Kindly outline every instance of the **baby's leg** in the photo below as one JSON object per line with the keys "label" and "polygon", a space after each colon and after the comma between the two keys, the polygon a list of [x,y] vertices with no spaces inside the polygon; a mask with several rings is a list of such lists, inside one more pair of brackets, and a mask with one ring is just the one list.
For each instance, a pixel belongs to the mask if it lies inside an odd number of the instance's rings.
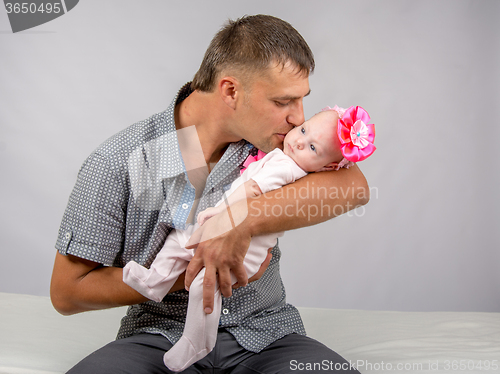
{"label": "baby's leg", "polygon": [[[217,333],[222,301],[218,284],[216,284],[214,299],[214,311],[210,314],[206,314],[203,309],[203,280],[205,272],[205,268],[203,268],[192,283],[189,293],[189,302],[184,330],[182,337],[164,356],[164,363],[171,371],[181,371],[185,369],[208,354],[213,348],[216,342]],[[244,265],[247,272],[248,278],[252,276],[259,270],[261,265],[267,256],[268,249],[275,246],[277,237],[283,235],[279,233],[253,237],[244,261]],[[236,277],[231,273],[232,284],[236,283]]]}
{"label": "baby's leg", "polygon": [[168,351],[164,354],[164,363],[171,371],[181,371],[188,367],[207,355],[214,348],[216,341],[222,301],[218,284],[218,282],[215,287],[214,302],[214,308],[212,314],[206,314],[203,309],[203,281],[205,272],[205,268],[203,268],[192,283],[189,292],[189,301],[185,325],[183,334],[179,341]]}
{"label": "baby's leg", "polygon": [[151,265],[150,270],[133,261],[128,262],[123,270],[123,281],[128,285],[133,288],[144,296],[154,301],[161,302],[175,282],[180,274],[184,272],[192,256],[192,252],[186,250],[181,244],[183,237],[183,233],[175,230],[168,237],[164,246]]}

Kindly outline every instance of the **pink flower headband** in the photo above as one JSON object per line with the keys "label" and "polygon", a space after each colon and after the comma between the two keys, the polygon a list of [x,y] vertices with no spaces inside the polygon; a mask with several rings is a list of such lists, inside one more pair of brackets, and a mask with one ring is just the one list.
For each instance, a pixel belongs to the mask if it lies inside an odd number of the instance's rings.
{"label": "pink flower headband", "polygon": [[341,145],[341,151],[344,157],[335,170],[345,167],[348,168],[356,162],[364,160],[372,154],[376,148],[373,144],[375,133],[375,129],[374,124],[369,124],[370,118],[367,112],[362,108],[358,106],[352,106],[346,109],[336,106],[333,108],[327,107],[321,111],[334,110],[339,114],[337,132]]}

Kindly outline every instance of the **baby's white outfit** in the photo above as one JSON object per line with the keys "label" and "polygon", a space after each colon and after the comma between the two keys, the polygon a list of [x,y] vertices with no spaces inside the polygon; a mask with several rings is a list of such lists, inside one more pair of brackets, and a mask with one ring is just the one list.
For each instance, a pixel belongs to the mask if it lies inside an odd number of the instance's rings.
{"label": "baby's white outfit", "polygon": [[[165,364],[170,370],[181,371],[208,354],[214,347],[216,340],[222,300],[219,288],[217,283],[214,298],[214,311],[210,314],[206,314],[203,309],[203,282],[205,267],[197,276],[190,287],[188,308],[183,335],[179,341],[165,354],[164,359]],[[168,236],[164,246],[148,269],[132,261],[126,264],[123,271],[123,281],[143,295],[154,301],[161,302],[177,279],[179,275],[183,273],[194,254],[193,250],[186,249],[185,245],[199,225],[191,225],[185,230],[173,230]],[[230,189],[226,192],[227,196],[231,195],[239,186],[251,179],[255,181],[263,193],[279,188],[305,176],[308,173],[303,170],[288,156],[279,149],[275,149],[258,161],[251,163],[241,176],[233,182]],[[267,255],[268,249],[275,246],[278,237],[282,236],[283,232],[252,237],[243,265],[249,278],[257,272]],[[232,283],[236,283],[236,278],[232,274]],[[217,205],[223,204],[223,198]]]}

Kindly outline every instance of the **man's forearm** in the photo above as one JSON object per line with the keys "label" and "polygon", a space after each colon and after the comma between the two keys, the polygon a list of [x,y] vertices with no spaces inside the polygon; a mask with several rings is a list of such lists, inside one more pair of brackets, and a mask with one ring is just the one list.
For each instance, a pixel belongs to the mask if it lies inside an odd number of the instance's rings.
{"label": "man's forearm", "polygon": [[118,268],[104,267],[92,271],[84,277],[74,283],[72,288],[68,288],[59,293],[51,292],[52,301],[56,309],[63,314],[73,314],[86,311],[104,309],[135,304],[147,301],[147,299],[123,283],[121,279],[122,273],[122,269]]}
{"label": "man's forearm", "polygon": [[246,218],[238,220],[250,231],[252,236],[274,232],[285,231],[313,225],[320,223],[343,214],[359,206],[366,204],[369,200],[369,188],[364,176],[356,165],[351,168],[331,172],[311,173],[296,182],[246,201],[248,210]]}
{"label": "man's forearm", "polygon": [[[56,310],[62,314],[67,315],[93,310],[103,309],[136,304],[147,301],[148,299],[127,285],[122,281],[123,269],[115,267],[103,267],[93,262],[69,255],[65,256],[57,253],[51,283],[51,300]],[[181,276],[169,292],[183,289],[184,276]]]}

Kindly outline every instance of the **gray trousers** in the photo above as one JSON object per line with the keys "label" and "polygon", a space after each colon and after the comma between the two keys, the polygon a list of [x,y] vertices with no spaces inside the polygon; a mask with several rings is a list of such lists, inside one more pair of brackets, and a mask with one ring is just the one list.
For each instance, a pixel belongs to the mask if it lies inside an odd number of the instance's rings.
{"label": "gray trousers", "polygon": [[[182,373],[194,373],[271,374],[301,372],[316,373],[359,373],[355,368],[351,367],[349,363],[339,355],[321,343],[311,338],[296,334],[289,335],[273,343],[258,354],[246,350],[238,344],[232,335],[224,330],[219,330],[216,346],[208,355],[187,369]],[[114,373],[149,374],[159,373],[166,374],[173,373],[163,365],[163,354],[173,346],[164,336],[152,334],[140,334],[131,337],[114,341],[86,357],[68,372],[68,374],[110,374]]]}

